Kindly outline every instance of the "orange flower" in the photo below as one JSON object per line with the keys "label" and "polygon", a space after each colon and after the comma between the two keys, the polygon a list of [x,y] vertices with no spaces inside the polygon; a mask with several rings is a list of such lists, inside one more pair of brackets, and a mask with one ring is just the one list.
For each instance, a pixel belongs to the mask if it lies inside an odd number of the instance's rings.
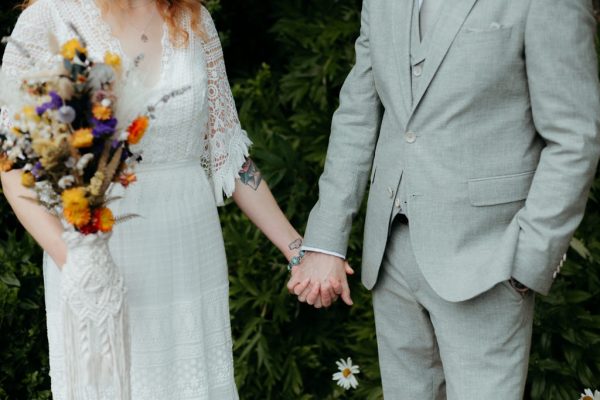
{"label": "orange flower", "polygon": [[91,219],[91,215],[90,211],[88,207],[68,207],[70,208],[65,207],[63,214],[66,220],[71,224],[78,228],[80,228],[88,224]]}
{"label": "orange flower", "polygon": [[6,154],[0,154],[0,172],[7,172],[12,170],[13,163],[9,160]]}
{"label": "orange flower", "polygon": [[115,224],[115,219],[112,212],[109,208],[101,208],[95,210],[93,219],[94,223],[94,227],[103,232],[110,232]]}
{"label": "orange flower", "polygon": [[35,177],[29,172],[23,172],[21,176],[21,182],[24,187],[28,188],[32,188],[35,184]]}
{"label": "orange flower", "polygon": [[102,106],[101,104],[97,104],[93,106],[92,112],[95,118],[99,120],[106,120],[110,119],[112,115],[112,111],[110,108]]}
{"label": "orange flower", "polygon": [[72,60],[75,56],[77,51],[83,54],[87,54],[87,51],[81,44],[78,39],[71,39],[62,46],[61,51],[61,55],[68,60]]}
{"label": "orange flower", "polygon": [[140,142],[144,135],[148,127],[149,123],[149,119],[145,115],[140,117],[136,118],[128,128],[127,131],[129,133],[128,140],[129,144],[136,144]]}
{"label": "orange flower", "polygon": [[93,135],[91,129],[78,129],[72,134],[71,139],[71,143],[73,147],[78,148],[83,148],[90,147],[93,143]]}
{"label": "orange flower", "polygon": [[131,173],[124,173],[119,177],[119,181],[123,187],[127,187],[131,184],[137,181],[137,178],[135,174]]}

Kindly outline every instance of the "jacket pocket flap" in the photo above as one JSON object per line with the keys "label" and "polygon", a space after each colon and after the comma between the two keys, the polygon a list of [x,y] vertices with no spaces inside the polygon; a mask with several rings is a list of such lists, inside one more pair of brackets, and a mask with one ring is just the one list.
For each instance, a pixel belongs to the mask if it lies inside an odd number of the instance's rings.
{"label": "jacket pocket flap", "polygon": [[487,206],[507,203],[519,201],[526,199],[535,173],[535,171],[509,175],[472,179],[468,180],[468,187],[470,202],[472,206]]}

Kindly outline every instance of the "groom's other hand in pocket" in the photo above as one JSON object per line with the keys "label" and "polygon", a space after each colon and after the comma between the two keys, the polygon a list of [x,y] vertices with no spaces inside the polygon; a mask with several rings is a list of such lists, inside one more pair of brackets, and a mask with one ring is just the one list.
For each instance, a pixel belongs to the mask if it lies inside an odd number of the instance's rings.
{"label": "groom's other hand in pocket", "polygon": [[318,308],[323,307],[328,307],[340,296],[347,305],[353,304],[350,294],[350,290],[347,279],[347,274],[351,275],[355,273],[346,261],[338,257],[316,252],[308,252],[300,264],[292,269],[292,277],[288,283],[288,290],[293,294],[297,296],[299,301],[305,302]]}

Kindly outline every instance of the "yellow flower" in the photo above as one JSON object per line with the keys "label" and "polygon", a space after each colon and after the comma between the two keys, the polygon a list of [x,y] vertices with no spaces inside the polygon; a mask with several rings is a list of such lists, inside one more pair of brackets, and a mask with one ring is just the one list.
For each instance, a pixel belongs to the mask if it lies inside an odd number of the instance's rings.
{"label": "yellow flower", "polygon": [[63,45],[60,52],[63,57],[71,61],[75,56],[77,51],[83,54],[87,54],[87,51],[81,44],[78,39],[71,39]]}
{"label": "yellow flower", "polygon": [[128,128],[127,131],[129,133],[128,140],[129,144],[137,144],[143,137],[148,127],[149,121],[148,117],[144,116],[136,118]]}
{"label": "yellow flower", "polygon": [[35,184],[35,177],[29,172],[23,172],[21,176],[21,184],[27,188],[32,188]]}
{"label": "yellow flower", "polygon": [[23,115],[25,119],[32,121],[39,121],[39,117],[34,106],[24,106],[22,110],[22,115]]}
{"label": "yellow flower", "polygon": [[71,137],[71,143],[73,147],[78,148],[83,148],[90,147],[93,143],[93,135],[91,129],[79,129],[74,132]]}
{"label": "yellow flower", "polygon": [[103,232],[107,232],[111,231],[115,223],[115,219],[113,213],[109,208],[101,208],[94,211],[94,224],[97,229]]}
{"label": "yellow flower", "polygon": [[99,104],[97,104],[93,106],[92,112],[95,118],[99,120],[106,120],[110,119],[112,114],[112,110]]}
{"label": "yellow flower", "polygon": [[64,210],[63,214],[67,222],[79,228],[84,226],[89,223],[91,216],[89,206],[89,202],[86,197],[86,191],[81,187],[78,187],[70,189],[64,191],[61,196]]}
{"label": "yellow flower", "polygon": [[106,52],[104,58],[104,63],[116,69],[120,68],[121,64],[121,58],[117,54],[109,52]]}
{"label": "yellow flower", "polygon": [[61,196],[64,207],[76,207],[81,208],[90,206],[86,196],[86,192],[84,188],[80,187],[76,187],[74,188],[68,189],[63,192]]}

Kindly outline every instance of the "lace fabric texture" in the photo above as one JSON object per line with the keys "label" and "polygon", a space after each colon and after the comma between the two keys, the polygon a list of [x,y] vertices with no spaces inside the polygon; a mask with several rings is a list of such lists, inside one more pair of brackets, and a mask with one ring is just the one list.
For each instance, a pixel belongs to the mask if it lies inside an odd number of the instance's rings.
{"label": "lace fabric texture", "polygon": [[69,360],[66,364],[67,388],[67,397],[72,400],[97,397],[96,393],[109,385],[115,388],[114,400],[130,400],[129,329],[127,318],[127,306],[123,279],[110,254],[108,246],[109,234],[84,235],[73,231],[68,231],[63,234],[63,238],[68,248],[68,257],[62,273],[61,280],[63,345],[70,350],[66,355]]}
{"label": "lace fabric texture", "polygon": [[[229,400],[238,398],[233,375],[232,343],[229,317],[227,266],[217,208],[233,192],[236,178],[248,152],[249,139],[241,128],[227,78],[219,37],[208,11],[203,9],[202,23],[209,40],[192,35],[186,47],[173,46],[164,28],[160,79],[153,89],[148,102],[155,102],[170,91],[190,86],[190,90],[159,107],[147,133],[134,150],[142,152],[143,160],[138,171],[138,181],[126,190],[116,186],[112,195],[125,197],[110,205],[116,216],[134,212],[142,217],[117,225],[109,243],[111,253],[124,278],[127,295],[131,333],[131,391],[133,400]],[[60,43],[75,37],[68,24],[73,23],[87,42],[89,54],[93,59],[102,59],[106,51],[121,54],[125,69],[132,63],[101,18],[99,9],[93,0],[38,0],[21,14],[12,36],[30,53],[33,64],[12,43],[7,46],[2,66],[4,72],[16,78],[29,71],[46,68],[54,60],[48,35],[51,31]],[[45,257],[44,268],[47,316],[53,399],[63,400],[65,375],[60,302],[61,273],[49,257]],[[98,397],[103,400],[114,399],[114,388],[107,387]],[[10,125],[9,112],[4,107],[0,123]],[[190,29],[188,18],[182,23]]]}

